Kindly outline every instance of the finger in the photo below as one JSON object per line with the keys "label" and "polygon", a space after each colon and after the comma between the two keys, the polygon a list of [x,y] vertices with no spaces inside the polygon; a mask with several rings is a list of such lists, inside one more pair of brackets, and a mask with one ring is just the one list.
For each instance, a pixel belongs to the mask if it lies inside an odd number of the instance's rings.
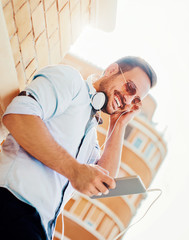
{"label": "finger", "polygon": [[108,194],[109,192],[109,188],[108,190],[109,186],[107,184],[105,185],[106,184],[102,182],[98,182],[100,183],[96,186],[99,192],[104,194]]}
{"label": "finger", "polygon": [[137,108],[133,110],[134,114],[136,115],[141,111],[141,107],[139,106],[137,106]]}
{"label": "finger", "polygon": [[88,195],[90,197],[92,197],[94,194],[92,192],[88,192],[87,196]]}
{"label": "finger", "polygon": [[95,194],[94,193],[93,191],[86,191],[81,193],[84,194],[90,197],[92,197],[94,195],[98,195],[99,193],[99,192]]}
{"label": "finger", "polygon": [[91,188],[93,189],[89,189],[91,190],[89,191],[92,196],[94,195],[98,196],[103,194],[95,187]]}
{"label": "finger", "polygon": [[92,192],[94,194],[92,195],[97,195],[98,196],[100,192],[97,188],[94,188]]}
{"label": "finger", "polygon": [[100,191],[97,195],[97,196],[101,196],[102,194]]}
{"label": "finger", "polygon": [[142,106],[142,102],[140,102],[138,103],[133,105],[131,109],[131,110],[135,110],[133,111],[140,109]]}
{"label": "finger", "polygon": [[104,181],[101,181],[108,185],[110,189],[114,189],[116,186],[115,180],[111,177],[106,175],[104,175],[102,180]]}
{"label": "finger", "polygon": [[139,108],[139,106],[138,105],[134,105],[131,110],[134,111],[138,110]]}
{"label": "finger", "polygon": [[128,117],[129,115],[130,119],[133,119],[135,115],[136,116],[141,110],[142,109],[138,106],[134,106],[128,114]]}
{"label": "finger", "polygon": [[89,191],[85,191],[81,192],[81,193],[86,195],[90,197],[94,195]]}

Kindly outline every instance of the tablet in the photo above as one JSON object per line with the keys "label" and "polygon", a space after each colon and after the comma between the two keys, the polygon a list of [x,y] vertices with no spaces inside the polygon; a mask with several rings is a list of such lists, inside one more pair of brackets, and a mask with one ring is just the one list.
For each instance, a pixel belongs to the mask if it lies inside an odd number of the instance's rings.
{"label": "tablet", "polygon": [[116,184],[116,188],[114,189],[109,189],[109,193],[107,195],[103,194],[101,196],[97,196],[95,195],[90,198],[95,199],[103,198],[120,196],[125,195],[136,194],[145,193],[146,191],[146,189],[140,177],[138,176],[128,176],[130,177],[116,178],[115,177]]}

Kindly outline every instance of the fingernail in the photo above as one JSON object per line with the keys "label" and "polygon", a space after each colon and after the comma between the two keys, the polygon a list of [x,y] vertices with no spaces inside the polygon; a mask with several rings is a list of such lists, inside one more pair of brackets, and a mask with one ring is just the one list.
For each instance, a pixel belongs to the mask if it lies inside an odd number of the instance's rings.
{"label": "fingernail", "polygon": [[107,191],[103,194],[107,195],[109,192],[109,190],[105,190]]}
{"label": "fingernail", "polygon": [[99,191],[98,196],[101,196],[103,194],[100,192]]}

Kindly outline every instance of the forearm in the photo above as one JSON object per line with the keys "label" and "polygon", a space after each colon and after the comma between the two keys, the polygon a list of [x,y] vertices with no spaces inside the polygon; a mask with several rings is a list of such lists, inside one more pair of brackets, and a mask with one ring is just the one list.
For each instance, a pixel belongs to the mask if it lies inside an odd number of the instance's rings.
{"label": "forearm", "polygon": [[111,124],[111,121],[110,123],[107,138],[104,150],[102,155],[97,164],[109,171],[109,175],[113,177],[116,177],[118,173],[121,161],[121,159],[122,147],[124,138],[125,126],[118,123],[117,123],[115,128],[113,130],[114,124]]}
{"label": "forearm", "polygon": [[47,166],[52,169],[68,178],[73,187],[78,191],[89,196],[96,194],[97,196],[99,192],[105,193],[108,191],[103,183],[105,182],[111,188],[115,188],[115,183],[113,179],[107,175],[107,171],[97,166],[92,166],[78,163],[76,159],[71,156],[67,151],[56,142],[48,130],[48,129],[42,120],[37,116],[29,115],[9,114],[3,117],[3,122],[4,124],[13,136],[18,143],[30,154]]}
{"label": "forearm", "polygon": [[21,146],[30,154],[47,166],[52,169],[63,175],[69,179],[74,175],[74,170],[77,164],[78,164],[74,158],[62,147],[57,143],[49,132],[46,126],[40,117],[31,115],[8,114],[4,116],[3,121],[4,124],[19,144]]}

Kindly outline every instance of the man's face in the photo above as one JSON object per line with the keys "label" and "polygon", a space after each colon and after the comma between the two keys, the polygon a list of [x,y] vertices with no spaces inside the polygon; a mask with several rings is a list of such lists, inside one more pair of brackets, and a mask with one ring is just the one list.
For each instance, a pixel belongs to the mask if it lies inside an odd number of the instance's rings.
{"label": "man's face", "polygon": [[[141,69],[138,67],[136,67],[131,70],[123,73],[124,74],[113,75],[109,77],[103,77],[101,82],[99,86],[99,91],[101,91],[105,93],[107,97],[107,104],[105,108],[103,111],[109,114],[120,113],[126,111],[136,110],[135,109],[137,105],[138,104],[134,104],[136,101],[141,100],[145,97],[148,92],[150,88],[150,80],[146,73]],[[132,93],[128,91],[128,87],[127,87],[126,83],[130,82],[131,83],[131,87],[135,85],[136,87],[136,91],[133,95]]]}

